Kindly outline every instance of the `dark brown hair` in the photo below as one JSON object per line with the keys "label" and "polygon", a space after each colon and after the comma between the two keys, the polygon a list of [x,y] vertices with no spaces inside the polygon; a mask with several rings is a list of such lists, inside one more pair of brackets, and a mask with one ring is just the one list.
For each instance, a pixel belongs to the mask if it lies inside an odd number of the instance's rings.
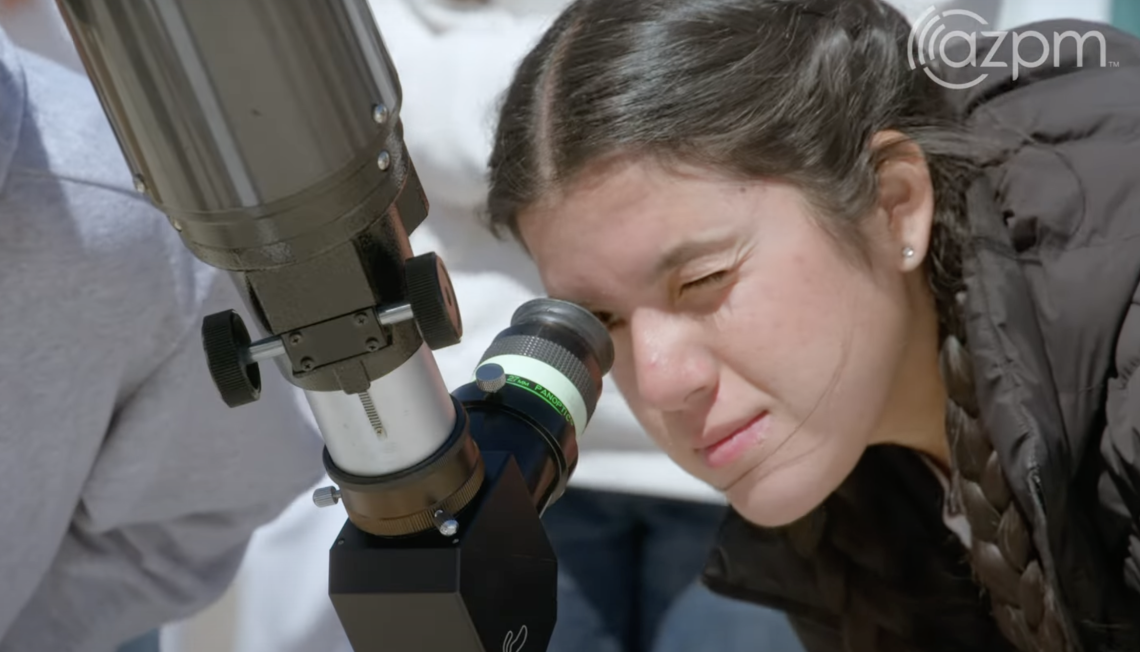
{"label": "dark brown hair", "polygon": [[683,163],[746,179],[780,179],[792,183],[808,196],[826,230],[847,250],[861,250],[856,224],[877,199],[877,166],[897,150],[889,146],[871,150],[871,139],[879,130],[896,129],[921,148],[930,171],[936,199],[935,225],[929,258],[931,283],[944,320],[954,321],[953,297],[961,290],[962,182],[973,170],[968,143],[938,85],[920,71],[908,68],[906,50],[911,25],[894,8],[877,0],[581,0],[570,5],[523,61],[503,101],[490,167],[489,218],[495,231],[517,235],[518,213],[571,182],[585,170],[614,155],[646,156],[667,164]]}
{"label": "dark brown hair", "polygon": [[[877,170],[882,162],[901,153],[900,142],[872,148],[874,134],[893,129],[920,149],[930,172],[936,204],[927,270],[941,330],[943,371],[949,392],[947,430],[955,455],[954,483],[974,490],[982,479],[976,461],[962,468],[956,457],[964,450],[988,461],[993,451],[978,418],[961,305],[964,296],[963,257],[968,243],[965,192],[978,170],[975,143],[966,135],[943,87],[907,63],[911,26],[899,12],[881,0],[577,0],[557,20],[521,64],[503,101],[490,166],[489,216],[493,230],[518,236],[519,213],[565,189],[585,172],[616,156],[644,157],[668,165],[697,166],[735,178],[776,179],[792,183],[807,196],[820,223],[844,250],[859,253],[864,248],[856,228],[878,198]],[[1052,594],[1038,582],[1037,608],[1028,620],[1020,613],[1017,596],[994,590],[996,623],[1019,649],[1062,649]],[[993,513],[1024,531],[1016,505],[1000,496],[985,504],[965,506],[978,540],[991,536]],[[1028,535],[999,570],[1015,578],[1039,573]],[[822,565],[833,565],[843,549],[837,532],[859,530],[858,524],[837,524],[814,550]],[[877,624],[903,646],[913,624],[886,617]],[[994,566],[975,561],[982,584],[993,588]],[[864,596],[883,595],[883,588],[864,587]],[[857,555],[846,554],[844,563],[858,565]]]}

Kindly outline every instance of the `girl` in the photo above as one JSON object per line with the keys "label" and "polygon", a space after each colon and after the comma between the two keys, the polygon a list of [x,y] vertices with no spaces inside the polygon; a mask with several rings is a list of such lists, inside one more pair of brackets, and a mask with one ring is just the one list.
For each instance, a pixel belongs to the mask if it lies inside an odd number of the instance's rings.
{"label": "girl", "polygon": [[[1140,176],[1140,43],[1110,28],[1072,21],[1032,25],[1040,38],[978,37],[976,52],[943,48],[943,61],[911,59],[911,25],[881,0],[579,0],[566,10],[522,63],[504,101],[491,162],[490,216],[493,226],[513,232],[533,256],[549,294],[587,306],[610,327],[618,352],[613,376],[643,425],[679,465],[725,493],[733,507],[704,575],[720,593],[784,609],[812,651],[977,650],[1140,650],[1140,485],[1140,340]],[[1040,63],[1013,71],[1013,58]]]}

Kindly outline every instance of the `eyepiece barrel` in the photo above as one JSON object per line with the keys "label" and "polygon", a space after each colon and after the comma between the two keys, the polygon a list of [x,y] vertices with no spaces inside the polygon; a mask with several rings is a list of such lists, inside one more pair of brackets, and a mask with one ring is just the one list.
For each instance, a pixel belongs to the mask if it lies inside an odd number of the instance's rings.
{"label": "eyepiece barrel", "polygon": [[505,373],[507,383],[539,395],[556,410],[562,412],[579,434],[584,431],[600,397],[603,377],[612,366],[614,355],[612,341],[603,325],[591,314],[575,304],[546,298],[526,302],[513,315],[510,327],[499,334],[484,354],[478,368],[488,365],[499,365]]}
{"label": "eyepiece barrel", "polygon": [[592,314],[575,304],[541,297],[523,304],[513,315],[510,326],[498,334],[483,355],[471,383],[456,391],[455,396],[463,402],[470,416],[472,434],[482,451],[503,451],[513,456],[520,466],[535,506],[540,514],[562,494],[578,459],[577,437],[586,430],[601,394],[603,377],[613,365],[614,349],[607,330]]}

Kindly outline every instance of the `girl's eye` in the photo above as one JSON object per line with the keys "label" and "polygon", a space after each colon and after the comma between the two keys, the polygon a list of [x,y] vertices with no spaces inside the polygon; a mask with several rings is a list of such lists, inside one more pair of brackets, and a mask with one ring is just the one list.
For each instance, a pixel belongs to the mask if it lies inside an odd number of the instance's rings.
{"label": "girl's eye", "polygon": [[620,320],[611,313],[605,312],[594,312],[593,314],[606,328],[611,330],[620,324]]}
{"label": "girl's eye", "polygon": [[727,271],[722,270],[705,276],[691,282],[684,284],[681,289],[682,294],[687,291],[700,289],[704,287],[716,285],[725,279],[729,275]]}

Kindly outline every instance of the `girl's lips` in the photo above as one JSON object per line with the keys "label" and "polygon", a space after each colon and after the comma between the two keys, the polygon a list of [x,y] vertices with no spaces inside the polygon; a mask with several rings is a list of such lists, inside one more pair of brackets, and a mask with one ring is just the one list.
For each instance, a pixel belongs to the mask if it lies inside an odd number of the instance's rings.
{"label": "girl's lips", "polygon": [[768,413],[764,412],[722,440],[704,448],[699,451],[706,464],[712,468],[720,468],[731,464],[740,458],[750,448],[764,439],[768,429],[770,418]]}

